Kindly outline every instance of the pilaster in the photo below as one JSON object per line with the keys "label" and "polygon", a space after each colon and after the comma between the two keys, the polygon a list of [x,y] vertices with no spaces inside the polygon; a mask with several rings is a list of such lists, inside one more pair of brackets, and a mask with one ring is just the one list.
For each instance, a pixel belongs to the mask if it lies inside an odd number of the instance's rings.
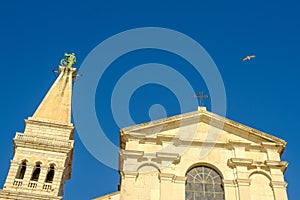
{"label": "pilaster", "polygon": [[238,198],[237,190],[237,186],[234,180],[223,180],[224,191],[225,195],[225,199],[228,200],[237,200]]}
{"label": "pilaster", "polygon": [[286,182],[280,181],[271,181],[271,183],[270,183],[274,193],[275,199],[276,200],[286,200],[288,199],[286,190],[287,184]]}
{"label": "pilaster", "polygon": [[173,193],[174,197],[174,200],[181,200],[185,199],[185,189],[186,177],[184,176],[176,176],[174,179],[174,195]]}
{"label": "pilaster", "polygon": [[161,199],[175,199],[173,193],[173,181],[175,177],[175,175],[173,174],[164,173],[160,173],[160,175],[161,189],[160,193]]}
{"label": "pilaster", "polygon": [[239,199],[244,200],[250,200],[251,196],[250,191],[250,180],[248,179],[237,179],[236,182],[237,185],[239,190]]}

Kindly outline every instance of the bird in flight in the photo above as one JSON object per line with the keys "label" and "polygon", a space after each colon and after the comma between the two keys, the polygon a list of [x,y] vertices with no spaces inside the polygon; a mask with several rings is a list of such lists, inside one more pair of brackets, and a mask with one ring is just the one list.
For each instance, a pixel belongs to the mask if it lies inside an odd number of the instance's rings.
{"label": "bird in flight", "polygon": [[255,55],[250,55],[252,56],[246,56],[246,57],[242,59],[242,61],[246,61],[256,57]]}

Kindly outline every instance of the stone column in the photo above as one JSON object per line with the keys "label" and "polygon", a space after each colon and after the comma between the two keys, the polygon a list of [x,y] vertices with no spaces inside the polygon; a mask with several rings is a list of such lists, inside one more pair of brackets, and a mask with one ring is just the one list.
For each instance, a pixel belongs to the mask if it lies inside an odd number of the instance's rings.
{"label": "stone column", "polygon": [[23,180],[23,186],[21,187],[26,188],[28,188],[28,185],[30,181],[34,167],[35,167],[35,165],[30,163],[27,163],[26,169]]}
{"label": "stone column", "polygon": [[286,189],[287,183],[282,181],[271,181],[271,183],[270,183],[274,193],[275,200],[287,200],[288,198],[287,199],[287,194]]}
{"label": "stone column", "polygon": [[239,195],[239,199],[242,200],[250,200],[251,196],[250,191],[250,182],[252,182],[248,179],[237,179],[236,182],[238,186]]}
{"label": "stone column", "polygon": [[138,196],[138,190],[143,188],[144,185],[139,185],[135,184],[136,179],[138,175],[138,173],[136,172],[127,172],[125,173],[121,173],[121,185],[120,196],[120,200],[135,199],[139,199]]}
{"label": "stone column", "polygon": [[173,180],[175,176],[174,174],[162,173],[159,175],[161,184],[160,192],[160,196],[161,200],[168,199],[174,199],[173,194]]}
{"label": "stone column", "polygon": [[236,200],[238,199],[237,188],[237,187],[234,180],[223,180],[224,191],[225,195],[225,199],[228,200]]}
{"label": "stone column", "polygon": [[249,179],[249,175],[248,166],[250,166],[253,162],[253,160],[252,159],[240,158],[232,158],[228,160],[228,165],[234,169],[236,173],[235,177],[236,177],[235,183],[237,184],[238,190],[238,195],[240,200],[250,200],[251,196],[250,192],[250,188],[251,180]]}
{"label": "stone column", "polygon": [[21,163],[17,162],[18,161],[11,160],[10,168],[7,176],[6,181],[3,188],[5,190],[13,187],[13,185],[18,169]]}
{"label": "stone column", "polygon": [[48,166],[46,165],[41,165],[40,168],[40,173],[37,185],[37,190],[42,190],[43,188],[43,184],[44,184],[48,169]]}
{"label": "stone column", "polygon": [[[174,193],[173,194],[174,200],[185,200],[185,189],[186,177],[184,176],[176,176],[174,180],[174,185],[173,189]],[[168,197],[167,199],[169,199]]]}
{"label": "stone column", "polygon": [[55,168],[54,175],[52,183],[52,187],[53,193],[57,195],[60,192],[61,182],[64,181],[63,176],[64,169],[63,167],[59,168],[57,168],[59,167]]}

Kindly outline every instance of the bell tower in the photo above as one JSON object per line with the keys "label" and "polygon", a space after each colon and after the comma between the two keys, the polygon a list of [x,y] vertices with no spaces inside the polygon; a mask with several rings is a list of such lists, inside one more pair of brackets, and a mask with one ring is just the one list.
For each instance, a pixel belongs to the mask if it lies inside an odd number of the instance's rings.
{"label": "bell tower", "polygon": [[65,58],[61,62],[59,67],[58,76],[56,80],[46,95],[33,115],[25,120],[25,129],[23,133],[17,132],[13,140],[14,144],[14,156],[10,163],[10,167],[3,190],[0,190],[0,199],[18,199],[27,200],[36,199],[47,200],[52,199],[57,200],[62,199],[65,181],[71,178],[72,160],[74,139],[74,127],[71,121],[71,109],[72,83],[76,75],[76,68],[72,68],[76,61],[75,54],[65,54]]}

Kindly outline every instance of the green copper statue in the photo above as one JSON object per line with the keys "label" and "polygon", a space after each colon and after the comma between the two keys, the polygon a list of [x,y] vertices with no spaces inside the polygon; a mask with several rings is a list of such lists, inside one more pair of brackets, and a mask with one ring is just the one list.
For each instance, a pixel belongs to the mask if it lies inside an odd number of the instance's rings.
{"label": "green copper statue", "polygon": [[76,58],[74,53],[68,54],[69,53],[65,53],[65,58],[62,59],[60,63],[61,66],[65,66],[67,68],[71,68],[76,62]]}

